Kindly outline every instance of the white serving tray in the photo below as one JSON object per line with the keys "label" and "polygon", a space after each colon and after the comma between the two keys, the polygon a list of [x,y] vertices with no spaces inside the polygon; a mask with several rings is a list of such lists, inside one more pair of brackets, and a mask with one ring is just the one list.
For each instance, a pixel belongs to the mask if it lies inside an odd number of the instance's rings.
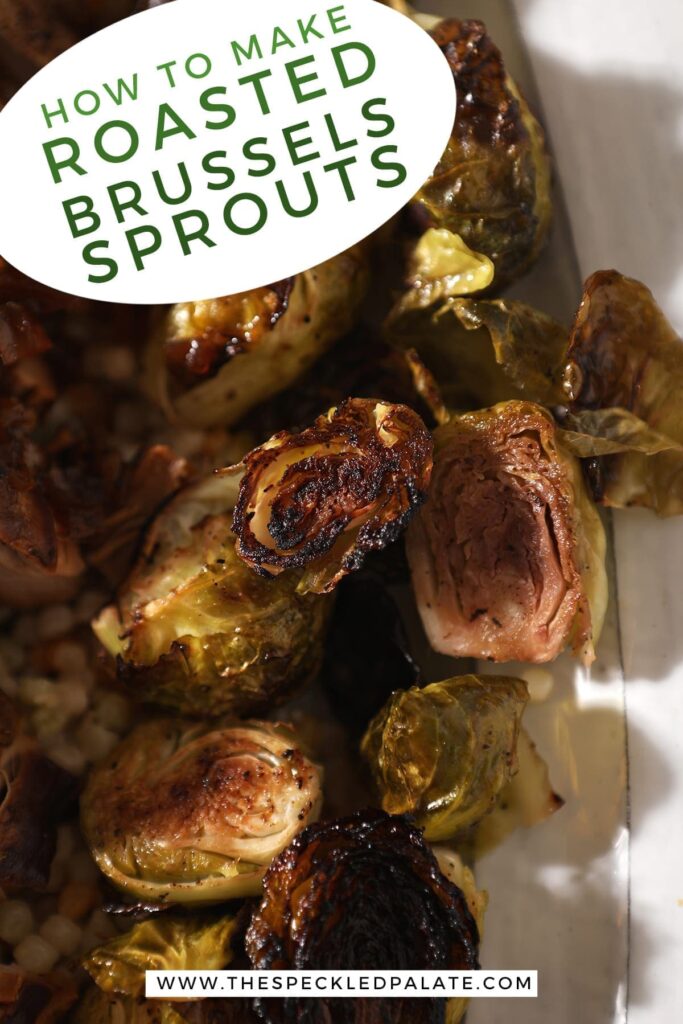
{"label": "white serving tray", "polygon": [[[683,1019],[683,662],[683,519],[660,521],[647,512],[625,511],[611,516],[611,602],[609,619],[589,678],[566,657],[551,666],[555,680],[549,701],[530,707],[524,720],[550,766],[553,783],[568,803],[554,818],[531,831],[519,832],[479,864],[478,879],[491,893],[482,956],[484,967],[539,970],[538,1000],[473,1000],[468,1024],[676,1024]],[[567,322],[579,301],[582,280],[595,270],[612,267],[646,282],[683,335],[683,3],[678,0],[429,0],[418,7],[443,16],[481,17],[505,54],[507,63],[544,122],[555,159],[558,214],[551,244],[532,275],[509,291]]]}

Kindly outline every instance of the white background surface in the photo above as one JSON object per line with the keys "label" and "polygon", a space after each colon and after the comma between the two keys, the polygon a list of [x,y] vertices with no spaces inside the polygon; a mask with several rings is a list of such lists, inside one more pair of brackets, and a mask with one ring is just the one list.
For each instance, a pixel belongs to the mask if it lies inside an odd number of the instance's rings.
{"label": "white background surface", "polygon": [[[561,813],[535,830],[517,835],[482,865],[478,874],[492,894],[483,954],[485,966],[539,968],[538,1001],[476,1003],[467,1018],[477,1024],[674,1024],[683,1019],[683,533],[683,519],[660,521],[647,512],[623,511],[613,517],[616,571],[612,577],[611,618],[590,680],[564,659],[554,666],[555,684],[549,703],[532,708],[525,720],[552,768],[553,781],[568,803]],[[419,8],[443,15],[483,18],[506,55],[507,64],[540,110],[554,155],[560,204],[553,240],[537,269],[510,291],[568,322],[580,297],[580,281],[596,270],[612,267],[646,282],[678,330],[683,332],[683,1],[672,0],[426,0]]]}

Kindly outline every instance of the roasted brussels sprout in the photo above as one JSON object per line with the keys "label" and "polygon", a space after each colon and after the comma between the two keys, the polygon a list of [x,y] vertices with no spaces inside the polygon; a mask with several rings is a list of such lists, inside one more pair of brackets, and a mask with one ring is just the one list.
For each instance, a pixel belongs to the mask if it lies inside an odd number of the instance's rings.
{"label": "roasted brussels sprout", "polygon": [[567,402],[563,377],[566,364],[568,331],[551,318],[526,304],[513,300],[477,300],[456,298],[444,302],[431,311],[398,312],[387,324],[387,339],[400,348],[416,351],[436,380],[448,407],[461,411],[477,409],[511,399],[525,399],[552,406]]}
{"label": "roasted brussels sprout", "polygon": [[606,607],[605,539],[601,521],[586,492],[578,462],[563,449],[560,434],[549,414],[539,406],[512,400],[482,411],[457,416],[435,432],[435,465],[429,499],[407,532],[407,550],[420,614],[432,647],[441,653],[499,661],[516,660],[538,662],[552,660],[567,644],[588,663],[592,662]]}
{"label": "roasted brussels sprout", "polygon": [[19,715],[7,697],[0,693],[0,890],[10,894],[15,890],[44,888],[48,881],[51,863],[55,853],[57,824],[66,816],[76,798],[76,782],[72,776],[44,756],[35,740],[24,734]]}
{"label": "roasted brussels sprout", "polygon": [[115,751],[93,770],[80,803],[83,832],[101,871],[120,889],[142,899],[179,903],[216,902],[259,893],[262,878],[271,861],[307,822],[315,819],[321,806],[321,771],[297,748],[295,734],[287,727],[267,723],[199,724],[164,718],[138,726]]}
{"label": "roasted brussels sprout", "polygon": [[383,548],[397,538],[425,497],[432,466],[432,438],[419,416],[410,408],[373,399],[347,399],[299,434],[279,433],[245,457],[245,471],[233,520],[239,557],[264,576],[275,576],[289,568],[305,568],[298,591],[330,592],[344,575],[360,567],[367,552]]}
{"label": "roasted brussels sprout", "polygon": [[[462,891],[444,877],[420,832],[403,817],[391,817],[380,811],[364,811],[342,820],[314,825],[304,830],[274,862],[264,880],[264,897],[253,917],[246,938],[248,956],[256,969],[476,969],[479,933]],[[319,1000],[319,1017],[333,1023],[360,1021],[370,1024],[418,1024],[443,1018],[443,1003],[424,999],[358,999]],[[295,999],[255,1001],[260,1015],[269,1024],[307,1019]]]}
{"label": "roasted brussels sprout", "polygon": [[445,229],[462,238],[469,248],[490,258],[495,267],[495,283],[498,288],[521,276],[535,261],[546,238],[551,218],[550,167],[543,132],[504,66],[503,59],[481,22],[450,19],[438,23],[430,32],[451,66],[458,94],[458,110],[449,144],[433,174],[416,195],[412,205],[419,221],[429,228]]}
{"label": "roasted brussels sprout", "polygon": [[467,675],[395,693],[371,723],[362,741],[362,751],[371,769],[385,811],[394,814],[410,814],[424,830],[425,838],[431,841],[446,840],[479,821],[491,810],[501,789],[517,771],[516,748],[521,718],[528,696],[526,683],[513,677]]}
{"label": "roasted brussels sprout", "polygon": [[288,387],[318,359],[334,342],[352,328],[366,286],[366,261],[363,246],[355,246],[342,254],[291,279],[263,288],[222,298],[173,306],[150,343],[147,357],[147,374],[150,390],[170,418],[198,427],[233,425],[252,408]]}
{"label": "roasted brussels sprout", "polygon": [[226,469],[182,491],[159,515],[147,533],[138,563],[120,591],[117,603],[105,609],[92,626],[107,650],[117,657],[119,677],[136,698],[186,712],[213,715],[225,713],[248,714],[268,710],[311,676],[319,665],[329,602],[323,597],[296,594],[297,576],[291,573],[276,580],[263,580],[249,570],[237,556],[230,522],[239,486],[239,472]]}
{"label": "roasted brussels sprout", "polygon": [[83,965],[100,989],[111,994],[138,997],[145,993],[145,971],[150,970],[220,970],[227,966],[233,959],[233,942],[237,928],[237,919],[228,915],[205,918],[190,917],[176,918],[164,914],[138,923],[129,931],[90,952],[84,960]]}
{"label": "roasted brussels sprout", "polygon": [[15,967],[0,965],[0,1020],[7,1024],[54,1024],[65,1019],[64,1015],[78,997],[76,987],[71,979],[63,974],[31,975]]}
{"label": "roasted brussels sprout", "polygon": [[565,377],[566,394],[573,414],[566,423],[572,433],[568,439],[579,455],[600,457],[593,476],[599,501],[614,507],[646,506],[665,516],[683,513],[683,343],[659,309],[650,291],[642,284],[613,271],[601,271],[592,275],[585,284],[583,299],[572,331]]}

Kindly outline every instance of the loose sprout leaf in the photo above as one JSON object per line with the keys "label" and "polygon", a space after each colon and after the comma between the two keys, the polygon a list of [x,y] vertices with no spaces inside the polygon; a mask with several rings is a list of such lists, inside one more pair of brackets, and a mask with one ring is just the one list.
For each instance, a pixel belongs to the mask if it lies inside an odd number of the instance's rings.
{"label": "loose sprout leaf", "polygon": [[58,822],[67,816],[76,800],[76,781],[70,774],[47,758],[36,741],[25,732],[19,715],[9,699],[0,692],[0,890],[5,893],[27,890],[43,891],[48,883],[52,859],[56,848]]}
{"label": "loose sprout leaf", "polygon": [[[359,969],[477,969],[478,929],[462,891],[445,877],[419,831],[405,819],[369,809],[344,819],[309,826],[274,862],[264,881],[264,894],[246,935],[247,953],[255,969],[332,968]],[[375,1024],[388,1019],[383,999],[336,1003],[334,1019],[360,1019]],[[300,1021],[301,1006],[294,1000],[259,1000],[256,1007],[266,1024]],[[443,1004],[434,1001],[405,999],[398,1005],[392,1000],[397,1019],[411,1020],[411,1024],[428,1024]]]}
{"label": "loose sprout leaf", "polygon": [[232,944],[237,926],[236,918],[226,915],[216,919],[158,917],[138,923],[132,929],[90,952],[82,964],[101,990],[106,992],[137,997],[144,994],[146,970],[221,970],[229,964],[233,957]]}
{"label": "loose sprout leaf", "polygon": [[521,717],[528,698],[527,688],[522,680],[509,677],[467,675],[395,693],[371,723],[363,739],[362,748],[380,794],[383,809],[390,813],[411,815],[424,830],[425,838],[431,841],[448,840],[475,824],[491,810],[499,793],[516,771],[516,747]]}
{"label": "loose sprout leaf", "polygon": [[489,815],[480,822],[475,831],[472,843],[472,852],[477,859],[503,842],[517,828],[529,828],[540,823],[562,808],[564,800],[554,792],[550,780],[547,764],[540,755],[525,729],[521,728],[517,745],[518,771],[500,792],[495,806]]}
{"label": "loose sprout leaf", "polygon": [[423,185],[412,203],[417,217],[427,227],[444,228],[461,237],[471,250],[486,255],[495,266],[497,288],[521,276],[535,261],[545,241],[551,219],[550,168],[543,131],[505,69],[502,57],[481,22],[450,19],[438,23],[430,32],[451,66],[458,95],[458,111],[449,143],[431,178]]}
{"label": "loose sprout leaf", "polygon": [[410,408],[373,399],[348,399],[299,434],[279,433],[246,456],[244,462],[245,470],[232,524],[238,539],[236,549],[240,559],[264,576],[276,576],[291,568],[304,571],[298,587],[299,593],[331,591],[343,576],[360,567],[367,553],[383,549],[400,535],[418,506],[424,501],[432,467],[432,438],[419,416]]}
{"label": "loose sprout leaf", "polygon": [[288,727],[256,722],[210,725],[163,719],[138,726],[116,750],[93,770],[82,798],[81,819],[84,833],[98,867],[120,889],[138,898],[178,903],[216,902],[256,894],[268,864],[307,822],[316,819],[322,802],[321,770],[298,749],[295,735]]}
{"label": "loose sprout leaf", "polygon": [[450,299],[427,311],[405,313],[388,322],[385,329],[388,340],[402,349],[414,349],[434,378],[447,406],[459,410],[474,409],[511,399],[526,399],[549,405],[559,404],[566,401],[562,375],[565,367],[568,336],[566,330],[549,317],[530,306],[513,300],[492,300]]}
{"label": "loose sprout leaf", "polygon": [[324,629],[330,607],[326,598],[296,593],[298,576],[291,574],[268,582],[250,571],[237,556],[231,522],[240,480],[240,470],[223,470],[181,492],[156,519],[147,533],[139,561],[122,587],[116,603],[106,608],[93,623],[94,631],[107,650],[117,658],[119,677],[137,699],[196,714],[253,714],[272,708],[313,675],[321,661]]}
{"label": "loose sprout leaf", "polygon": [[[565,374],[565,388],[570,401],[570,409],[591,435],[595,432],[594,454],[599,456],[597,494],[601,501],[612,507],[645,506],[665,517],[683,513],[683,344],[657,305],[650,291],[642,284],[613,270],[596,272],[585,282],[583,299],[572,332]],[[625,442],[627,449],[611,448],[615,454],[605,453],[605,442]],[[647,425],[648,432],[627,414]]]}
{"label": "loose sprout leaf", "polygon": [[172,308],[149,342],[146,356],[148,389],[171,419],[197,427],[230,426],[239,420],[251,409],[292,385],[334,342],[353,328],[367,285],[366,249],[360,244],[286,282],[245,293],[202,302],[186,303]]}
{"label": "loose sprout leaf", "polygon": [[494,277],[494,265],[488,257],[472,251],[460,237],[445,228],[430,228],[424,233],[411,254],[407,287],[390,314],[391,319],[413,310],[426,309],[451,297],[464,296],[485,290],[492,284]]}
{"label": "loose sprout leaf", "polygon": [[539,663],[552,660],[567,644],[588,663],[592,662],[606,607],[605,536],[599,516],[588,496],[578,462],[565,451],[552,417],[538,405],[513,401],[456,417],[435,432],[435,463],[429,498],[407,532],[407,550],[419,611],[432,647],[440,653],[498,661],[519,660]]}

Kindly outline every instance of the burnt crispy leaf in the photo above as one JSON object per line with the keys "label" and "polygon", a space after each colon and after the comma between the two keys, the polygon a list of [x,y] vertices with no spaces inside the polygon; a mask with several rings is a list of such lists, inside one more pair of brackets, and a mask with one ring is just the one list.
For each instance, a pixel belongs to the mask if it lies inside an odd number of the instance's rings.
{"label": "burnt crispy leaf", "polygon": [[261,289],[208,301],[181,304],[172,308],[150,342],[147,354],[147,376],[149,389],[171,419],[201,427],[233,425],[254,407],[289,387],[338,339],[353,327],[368,279],[364,249],[358,245],[326,262],[287,281]]}
{"label": "burnt crispy leaf", "polygon": [[650,291],[642,284],[613,270],[597,272],[587,280],[581,305],[573,327],[565,375],[565,387],[575,419],[570,429],[593,436],[593,442],[582,441],[586,454],[600,456],[599,499],[611,507],[645,506],[664,516],[683,513],[683,344],[657,305]]}
{"label": "burnt crispy leaf", "polygon": [[297,576],[288,575],[276,580],[262,580],[237,557],[231,519],[239,485],[239,471],[225,470],[183,490],[156,518],[146,535],[139,560],[120,591],[117,603],[105,609],[92,626],[106,649],[117,658],[119,677],[137,699],[196,714],[250,714],[268,710],[313,676],[321,660],[323,635],[330,604],[324,597],[296,594]]}
{"label": "burnt crispy leaf", "polygon": [[23,733],[19,715],[6,697],[0,694],[0,721],[2,725],[0,736],[0,889],[6,892],[28,889],[41,890],[46,886],[56,847],[56,825],[65,817],[75,800],[76,784],[72,776],[44,756],[35,740]]}
{"label": "burnt crispy leaf", "polygon": [[[310,826],[275,860],[264,881],[264,896],[247,932],[247,952],[254,968],[261,969],[476,969],[479,934],[462,892],[444,877],[420,832],[403,817],[391,817],[379,811],[364,811],[344,819]],[[333,999],[321,1002],[315,1020],[372,1024],[422,1023],[443,1021],[444,1005],[440,1000]],[[305,1000],[257,1000],[257,1010],[267,1024],[310,1020]]]}
{"label": "burnt crispy leaf", "polygon": [[533,403],[510,401],[479,412],[457,416],[435,433],[435,465],[429,499],[407,532],[407,551],[420,613],[432,646],[441,653],[500,661],[515,660],[538,662],[550,661],[568,644],[590,664],[606,607],[605,538],[600,519],[585,490],[578,462],[562,448],[561,433],[548,413]]}
{"label": "burnt crispy leaf", "polygon": [[371,723],[363,739],[362,752],[369,764],[385,810],[390,813],[412,815],[429,841],[442,841],[475,824],[491,810],[499,793],[517,770],[516,750],[521,718],[528,696],[524,681],[510,677],[467,675],[395,693]]}
{"label": "burnt crispy leaf", "polygon": [[101,990],[108,993],[138,997],[144,994],[146,970],[220,970],[227,966],[233,958],[233,943],[237,926],[237,919],[228,915],[206,918],[189,917],[173,918],[164,915],[136,924],[132,929],[90,952],[82,964]]}
{"label": "burnt crispy leaf", "polygon": [[[99,868],[118,888],[138,898],[175,903],[217,902],[259,893],[263,875],[271,861],[306,823],[316,819],[322,802],[321,771],[297,747],[296,736],[289,727],[259,722],[203,724],[164,719],[142,724],[92,772],[81,802],[81,818],[84,834]],[[150,934],[167,936],[164,915]]]}
{"label": "burnt crispy leaf", "polygon": [[551,406],[566,401],[563,379],[568,339],[567,331],[548,316],[523,303],[512,300],[491,300],[450,299],[430,311],[404,313],[388,322],[386,330],[388,340],[402,349],[415,349],[435,379],[449,408],[461,410],[477,408],[510,399],[527,399]]}
{"label": "burnt crispy leaf", "polygon": [[419,220],[428,227],[444,228],[461,237],[469,248],[490,258],[495,266],[495,283],[498,288],[520,276],[533,264],[546,238],[551,218],[550,167],[543,132],[504,66],[502,55],[489,37],[482,22],[450,19],[438,23],[430,32],[450,64],[458,95],[458,110],[449,144],[434,172],[412,201]]}
{"label": "burnt crispy leaf", "polygon": [[274,576],[290,568],[305,569],[298,591],[323,593],[331,591],[345,574],[359,568],[368,552],[381,550],[397,538],[425,497],[432,466],[432,439],[420,417],[408,407],[370,399],[348,399],[299,434],[282,432],[244,457],[245,471],[233,520],[239,557],[263,576]]}
{"label": "burnt crispy leaf", "polygon": [[572,453],[581,458],[590,458],[632,452],[647,455],[656,455],[666,452],[677,452],[683,455],[683,445],[651,428],[647,423],[626,409],[610,408],[598,410],[588,409],[568,414],[561,418],[563,429],[562,437],[565,445]]}

